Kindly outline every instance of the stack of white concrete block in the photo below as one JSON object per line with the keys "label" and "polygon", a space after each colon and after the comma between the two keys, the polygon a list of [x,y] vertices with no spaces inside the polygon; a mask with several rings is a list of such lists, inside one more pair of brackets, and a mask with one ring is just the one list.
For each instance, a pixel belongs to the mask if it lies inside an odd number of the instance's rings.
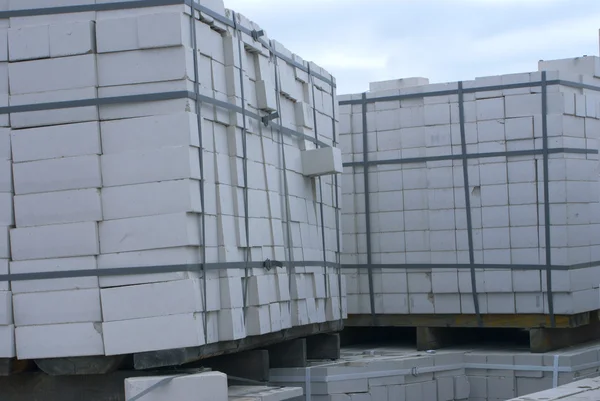
{"label": "stack of white concrete block", "polygon": [[600,378],[590,378],[564,385],[559,387],[512,399],[508,401],[583,401],[594,401],[600,399]]}
{"label": "stack of white concrete block", "polygon": [[[367,105],[368,159],[374,161],[444,156],[446,160],[421,159],[413,162],[369,166],[369,182],[372,263],[384,269],[373,269],[376,313],[392,314],[475,313],[472,293],[462,152],[459,95],[421,96],[427,93],[458,89],[458,83],[430,84],[422,78],[373,83],[367,98],[411,94],[415,96],[404,100],[374,102]],[[464,82],[464,88],[473,91],[464,94],[464,128],[468,165],[474,259],[481,313],[549,313],[545,273],[539,270],[495,269],[484,265],[538,265],[543,269],[546,263],[541,86],[502,89],[498,86],[541,82],[542,72],[483,77]],[[597,138],[600,132],[600,92],[551,84],[547,88],[547,119],[549,155],[549,188],[551,252],[551,265],[571,266],[600,260],[600,211],[598,183],[598,155],[589,152],[598,150]],[[364,170],[360,167],[345,167],[343,187],[344,264],[363,264],[367,263],[366,240]],[[574,270],[553,272],[554,313],[571,314],[599,308],[598,286],[600,267],[590,267]],[[346,162],[363,162],[362,105],[341,106],[341,140]],[[578,60],[563,60],[541,63],[540,70],[547,70],[547,81],[563,80],[600,86],[597,72],[600,59],[589,57],[586,69],[576,68]],[[367,270],[348,271],[349,313],[370,313]],[[385,269],[385,264],[409,264],[418,269]],[[536,151],[535,155],[504,155],[514,151]],[[360,95],[341,96],[339,100],[358,100]],[[431,268],[430,264],[447,265],[447,269]],[[497,90],[473,89],[492,86]]]}
{"label": "stack of white concrete block", "polygon": [[[322,195],[302,168],[302,152],[316,146],[261,124],[259,120],[207,103],[182,98],[34,111],[11,113],[12,165],[14,169],[16,228],[11,231],[11,274],[116,268],[148,267],[147,274],[13,281],[17,356],[22,359],[124,354],[196,346],[274,332],[296,326],[342,319],[346,301],[335,270],[320,266],[302,267],[302,261],[337,261],[336,188],[332,175],[322,176]],[[11,106],[194,90],[196,76],[200,95],[241,107],[258,116],[279,110],[283,127],[314,137],[330,146],[334,144],[334,88],[281,59],[275,62],[263,36],[262,43],[203,13],[192,14],[189,7],[182,5],[12,18],[3,32],[8,35],[8,72]],[[290,254],[300,268],[249,269],[247,280],[242,268],[170,273],[152,272],[152,267],[237,262],[290,261]],[[201,3],[230,21],[235,16],[219,0]],[[310,65],[272,40],[274,49],[306,67]],[[235,13],[238,26],[260,31],[260,27]],[[243,127],[247,133],[247,183],[244,179]],[[11,181],[2,179],[0,190],[11,196]],[[311,63],[310,69],[334,81],[328,73]],[[43,8],[66,5],[60,0],[44,2]],[[244,191],[247,187],[250,212],[245,216]],[[323,228],[317,199],[323,202]],[[0,313],[0,325],[13,324]],[[2,214],[1,227],[13,224]],[[10,10],[25,7],[15,1]],[[321,239],[321,230],[325,230],[325,250]],[[246,239],[245,217],[250,229]]]}
{"label": "stack of white concrete block", "polygon": [[[7,117],[0,118],[0,162],[0,274],[8,274],[9,270],[10,251],[9,240],[9,228],[14,225],[12,173],[10,134]],[[0,282],[0,358],[11,358],[15,356],[15,344],[13,310],[13,303],[10,283],[6,282]],[[6,61],[6,52],[4,55],[0,55],[0,75],[4,75],[3,82],[7,82]],[[3,85],[1,96],[7,97],[8,89]]]}
{"label": "stack of white concrete block", "polygon": [[174,400],[189,401],[193,400],[200,401],[228,401],[228,396],[227,375],[220,372],[206,372],[197,374],[178,376],[163,376],[130,378],[125,380],[125,399],[130,400],[135,398],[139,398],[142,393],[147,392],[142,396],[150,401],[163,401]]}
{"label": "stack of white concrete block", "polygon": [[143,392],[149,390],[142,397],[151,401],[169,401],[173,400],[184,401],[225,401],[229,400],[242,401],[281,401],[293,399],[297,399],[303,395],[302,389],[298,387],[281,388],[261,386],[227,386],[227,376],[220,372],[205,372],[196,374],[177,376],[165,376],[130,378],[125,380],[125,396],[128,401],[140,396]]}
{"label": "stack of white concrete block", "polygon": [[307,396],[306,400],[315,401],[359,400],[364,401],[455,401],[459,400],[478,401],[501,401],[562,385],[586,378],[597,376],[600,365],[599,343],[595,343],[546,354],[535,354],[503,348],[481,346],[474,350],[460,349],[448,349],[427,353],[415,352],[414,348],[396,346],[373,348],[360,346],[342,350],[342,358],[334,362],[314,362],[307,368],[271,369],[271,382],[284,386],[299,386],[305,389]]}

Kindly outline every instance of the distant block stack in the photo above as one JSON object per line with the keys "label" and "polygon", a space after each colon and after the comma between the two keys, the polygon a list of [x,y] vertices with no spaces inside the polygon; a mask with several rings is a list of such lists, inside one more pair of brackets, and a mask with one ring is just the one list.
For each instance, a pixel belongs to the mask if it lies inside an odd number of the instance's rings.
{"label": "distant block stack", "polygon": [[[150,7],[143,2],[124,10],[116,1],[103,1],[102,8],[84,1],[79,9],[61,9],[62,14],[38,15],[33,9],[4,21],[7,48],[0,50],[0,72],[8,83],[4,97],[12,112],[0,119],[3,128],[0,149],[0,274],[7,274],[10,256],[10,274],[45,273],[41,278],[0,283],[0,357],[14,355],[13,329],[16,325],[16,355],[23,359],[125,354],[195,346],[265,334],[303,325],[341,320],[345,312],[345,288],[339,273],[339,218],[341,191],[335,174],[341,172],[340,150],[313,153],[318,149],[337,146],[337,113],[334,78],[268,38],[256,24],[229,10],[219,1],[200,2],[193,11],[184,4]],[[11,3],[9,10],[76,5],[72,2],[57,1]],[[89,276],[69,277],[70,271],[92,270]],[[311,171],[302,166],[307,153],[311,153]],[[11,167],[14,171],[14,222],[13,213]],[[10,226],[10,253],[6,236]]]}
{"label": "distant block stack", "polygon": [[[344,153],[343,202],[344,263],[358,268],[346,270],[351,314],[474,314],[476,299],[481,314],[570,314],[599,309],[598,283],[600,276],[600,221],[598,171],[598,138],[600,131],[600,81],[596,67],[599,58],[589,58],[588,69],[575,68],[579,60],[542,61],[539,72],[479,78],[461,83],[433,84],[422,78],[373,83],[368,93],[341,97],[341,141]],[[549,305],[547,272],[551,272],[553,308]],[[371,267],[372,281],[370,286],[367,265]]]}

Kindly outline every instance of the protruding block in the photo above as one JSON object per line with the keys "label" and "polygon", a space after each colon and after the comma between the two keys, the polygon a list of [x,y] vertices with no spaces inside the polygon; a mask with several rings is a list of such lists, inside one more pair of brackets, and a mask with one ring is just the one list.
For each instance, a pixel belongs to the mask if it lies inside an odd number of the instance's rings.
{"label": "protruding block", "polygon": [[340,174],[343,172],[343,168],[341,150],[338,148],[328,147],[317,149],[304,151],[301,153],[303,169],[303,175],[310,177],[334,174]]}
{"label": "protruding block", "polygon": [[144,401],[163,401],[167,400],[188,401],[228,401],[227,376],[219,372],[208,372],[193,375],[186,375],[177,377],[163,376],[140,378],[131,378],[125,380],[125,397],[126,401],[130,400],[134,397],[163,381],[173,379],[149,392],[144,397]]}

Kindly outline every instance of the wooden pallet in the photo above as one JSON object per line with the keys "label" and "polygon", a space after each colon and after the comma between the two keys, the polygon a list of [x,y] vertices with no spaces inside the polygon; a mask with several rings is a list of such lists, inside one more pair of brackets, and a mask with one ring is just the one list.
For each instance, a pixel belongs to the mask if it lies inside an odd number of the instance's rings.
{"label": "wooden pallet", "polygon": [[[194,372],[208,370],[220,371],[227,374],[230,385],[242,384],[247,386],[249,381],[255,384],[268,383],[270,379],[269,368],[307,367],[309,360],[336,359],[340,358],[340,336],[336,333],[323,334],[320,329],[318,334],[302,338],[289,339],[289,335],[299,335],[303,332],[315,330],[312,326],[304,326],[304,331],[298,328],[286,336],[287,340],[280,342],[273,336],[246,341],[246,348],[259,343],[263,344],[267,341],[276,343],[263,348],[237,352],[233,352],[231,348],[224,348],[219,351],[226,354],[220,356],[203,359],[187,365],[178,370],[169,368],[146,370],[124,370],[98,375],[80,375],[52,376],[43,372],[31,370],[8,377],[0,377],[0,401],[125,401],[123,381],[127,378],[133,377],[176,374],[185,371]],[[338,327],[339,323],[327,325],[333,328]],[[177,355],[190,355],[185,352]]]}
{"label": "wooden pallet", "polygon": [[[203,360],[208,358],[236,353],[249,350],[263,348],[301,338],[310,338],[315,335],[339,332],[343,329],[344,325],[343,321],[335,321],[331,322],[321,323],[294,327],[279,332],[271,333],[259,336],[253,336],[238,340],[222,342],[196,347],[141,353],[134,355],[134,365],[135,369],[140,370],[152,369],[171,366],[178,366]],[[337,351],[339,356],[339,348]]]}
{"label": "wooden pallet", "polygon": [[534,353],[542,353],[594,340],[600,338],[600,320],[598,311],[594,311],[570,315],[555,315],[555,327],[551,326],[550,316],[542,314],[523,314],[519,315],[497,314],[489,314],[481,315],[482,326],[479,326],[476,315],[451,314],[443,315],[377,315],[373,316],[369,314],[349,315],[345,323],[345,327],[412,327],[416,329],[417,346],[418,350],[427,350],[436,349],[464,342],[466,329],[486,328],[491,329],[508,329],[527,330],[529,334],[529,350]]}

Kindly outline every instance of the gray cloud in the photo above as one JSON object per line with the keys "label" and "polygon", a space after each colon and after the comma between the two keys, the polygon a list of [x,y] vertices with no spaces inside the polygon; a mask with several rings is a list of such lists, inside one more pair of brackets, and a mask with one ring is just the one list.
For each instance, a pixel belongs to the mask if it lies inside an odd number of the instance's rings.
{"label": "gray cloud", "polygon": [[364,92],[371,81],[417,76],[429,77],[432,82],[466,80],[474,77],[537,70],[537,60],[598,54],[598,32],[600,17],[600,2],[586,0],[305,0],[225,0],[227,7],[242,13],[262,26],[272,38],[281,42],[290,50],[330,71],[338,80],[338,93]]}

